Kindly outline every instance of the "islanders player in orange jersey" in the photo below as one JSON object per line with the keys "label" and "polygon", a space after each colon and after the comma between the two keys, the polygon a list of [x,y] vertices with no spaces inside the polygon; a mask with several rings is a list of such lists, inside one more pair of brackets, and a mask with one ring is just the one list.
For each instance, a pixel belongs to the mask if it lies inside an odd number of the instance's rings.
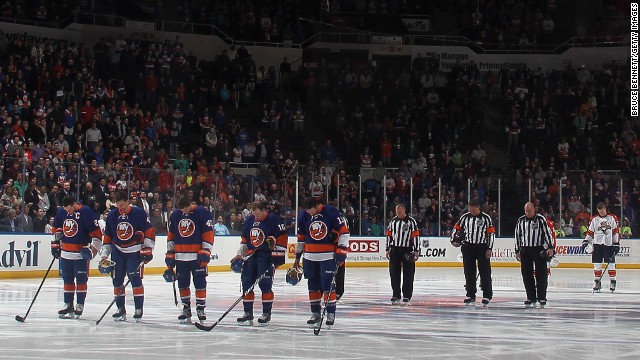
{"label": "islanders player in orange jersey", "polygon": [[257,283],[262,293],[262,301],[263,311],[257,323],[262,326],[267,326],[271,319],[272,304],[274,299],[274,294],[272,290],[274,268],[284,264],[287,242],[287,234],[285,226],[279,217],[266,211],[266,204],[261,201],[255,201],[251,206],[251,213],[245,221],[242,232],[241,245],[236,256],[230,262],[243,261],[241,275],[242,286],[244,294],[243,301],[244,315],[237,319],[238,325],[253,325],[253,311],[255,295],[253,291],[246,292],[261,276],[266,275]]}
{"label": "islanders player in orange jersey", "polygon": [[206,320],[205,308],[206,304],[206,294],[208,267],[214,242],[214,224],[212,214],[203,207],[195,205],[186,197],[178,199],[177,208],[171,215],[168,227],[167,248],[165,262],[168,267],[164,274],[165,280],[172,281],[176,275],[183,309],[177,319],[184,323],[191,323],[191,295],[190,284],[192,275],[195,289],[196,305],[196,311],[199,321]]}
{"label": "islanders player in orange jersey", "polygon": [[115,262],[112,279],[116,301],[117,311],[112,316],[115,321],[126,321],[124,278],[126,274],[130,280],[133,292],[135,310],[134,319],[139,322],[143,315],[144,291],[142,280],[142,262],[147,263],[152,260],[152,252],[155,245],[155,232],[146,212],[141,208],[131,206],[126,192],[119,192],[116,196],[116,209],[111,210],[107,216],[105,228],[104,240],[101,256],[104,261],[111,254],[111,260]]}
{"label": "islanders player in orange jersey", "polygon": [[[96,213],[88,207],[75,203],[75,199],[70,196],[65,196],[62,202],[62,207],[58,211],[53,223],[51,249],[53,257],[60,259],[60,269],[64,284],[64,308],[58,312],[59,318],[66,318],[79,317],[83,312],[87,289],[89,261],[96,255],[101,245],[102,232],[98,224],[98,219]],[[76,295],[77,306],[73,308],[74,295]]]}
{"label": "islanders player in orange jersey", "polygon": [[335,207],[321,204],[318,200],[311,198],[304,201],[305,210],[300,212],[298,223],[298,240],[294,267],[299,267],[302,256],[304,274],[308,281],[309,298],[312,315],[307,324],[314,327],[322,320],[320,313],[322,298],[326,303],[327,318],[326,323],[329,327],[334,324],[336,307],[335,274],[339,266],[345,263],[348,251],[350,235],[346,220]]}

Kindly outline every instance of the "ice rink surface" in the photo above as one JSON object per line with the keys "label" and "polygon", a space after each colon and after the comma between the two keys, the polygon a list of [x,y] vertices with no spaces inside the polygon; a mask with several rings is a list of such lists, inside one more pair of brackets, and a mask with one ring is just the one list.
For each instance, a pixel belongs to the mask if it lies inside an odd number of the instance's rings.
{"label": "ice rink surface", "polygon": [[[547,308],[524,309],[525,294],[518,268],[493,268],[494,299],[488,308],[461,305],[464,296],[462,268],[417,268],[412,306],[392,306],[389,302],[391,295],[387,268],[347,268],[345,296],[338,306],[335,326],[331,329],[323,328],[318,337],[305,325],[310,313],[307,301],[306,279],[296,286],[285,284],[283,270],[277,272],[274,287],[276,296],[271,324],[266,327],[243,327],[236,325],[236,318],[242,314],[241,303],[211,332],[200,331],[192,325],[179,324],[176,318],[179,312],[174,305],[172,287],[158,275],[145,276],[145,313],[142,323],[132,322],[133,305],[127,288],[127,305],[130,321],[118,324],[111,320],[112,308],[99,326],[92,326],[91,321],[99,318],[113,298],[110,279],[106,277],[91,277],[84,314],[81,319],[57,319],[57,311],[63,304],[62,280],[58,278],[48,278],[25,323],[16,322],[15,315],[24,315],[41,279],[0,280],[0,359],[294,359],[562,359],[640,359],[640,270],[619,270],[617,291],[592,294],[593,271],[589,269],[554,269],[550,281]],[[217,320],[241,294],[239,275],[232,273],[210,273],[208,289],[207,325]],[[261,314],[261,304],[256,301],[255,318]],[[605,274],[602,284],[608,288],[608,279]]]}

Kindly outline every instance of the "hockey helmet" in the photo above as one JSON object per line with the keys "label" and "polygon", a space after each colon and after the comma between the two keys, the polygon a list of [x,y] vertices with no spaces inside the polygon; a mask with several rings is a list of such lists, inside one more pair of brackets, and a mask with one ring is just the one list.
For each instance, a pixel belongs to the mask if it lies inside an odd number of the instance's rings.
{"label": "hockey helmet", "polygon": [[242,257],[237,257],[239,258],[236,258],[232,261],[230,266],[231,270],[235,272],[236,273],[241,273],[244,261]]}
{"label": "hockey helmet", "polygon": [[115,262],[109,259],[105,258],[99,262],[98,269],[100,273],[104,274],[108,274],[112,272],[115,265]]}
{"label": "hockey helmet", "polygon": [[450,240],[451,244],[455,247],[460,247],[462,244],[465,238],[465,234],[463,230],[456,230]]}
{"label": "hockey helmet", "polygon": [[295,286],[296,285],[300,282],[303,276],[303,272],[301,268],[297,267],[292,267],[287,270],[286,275],[286,282],[290,284]]}

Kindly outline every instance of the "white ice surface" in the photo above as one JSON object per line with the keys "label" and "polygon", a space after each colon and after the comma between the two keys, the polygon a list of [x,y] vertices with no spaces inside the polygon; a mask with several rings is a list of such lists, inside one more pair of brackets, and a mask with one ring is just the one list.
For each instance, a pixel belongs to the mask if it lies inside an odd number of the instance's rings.
{"label": "white ice surface", "polygon": [[[25,323],[16,322],[15,315],[24,315],[39,284],[40,279],[0,280],[0,359],[290,359],[297,358],[320,359],[599,359],[640,359],[640,270],[619,270],[618,291],[592,294],[593,271],[588,269],[554,269],[550,281],[547,309],[523,309],[524,290],[518,268],[493,268],[494,298],[489,308],[461,306],[464,295],[462,268],[417,268],[412,306],[390,306],[390,288],[387,268],[347,268],[345,296],[338,306],[336,325],[331,329],[323,329],[318,337],[305,324],[310,315],[305,280],[295,287],[284,283],[284,271],[277,271],[274,287],[276,296],[271,324],[267,327],[239,327],[234,320],[243,313],[241,303],[211,332],[200,331],[192,325],[180,325],[176,319],[178,312],[173,302],[172,287],[158,275],[145,276],[145,313],[142,323],[116,323],[111,320],[112,308],[99,326],[92,326],[91,321],[99,318],[113,298],[110,278],[90,277],[85,311],[81,320],[57,319],[57,310],[63,306],[62,280],[58,278],[48,278]],[[208,279],[208,325],[217,320],[240,295],[239,275],[232,273],[211,273]],[[127,308],[131,317],[133,310],[132,299],[127,295]],[[261,314],[261,304],[256,302],[255,317]],[[608,288],[606,274],[603,283]]]}

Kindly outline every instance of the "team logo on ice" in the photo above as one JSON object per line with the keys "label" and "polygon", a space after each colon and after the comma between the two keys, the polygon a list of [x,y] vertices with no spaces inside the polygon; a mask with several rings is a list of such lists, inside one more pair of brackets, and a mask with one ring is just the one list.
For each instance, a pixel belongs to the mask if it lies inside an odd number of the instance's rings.
{"label": "team logo on ice", "polygon": [[116,229],[116,234],[117,238],[123,241],[127,241],[131,239],[134,233],[134,231],[133,227],[130,223],[126,222],[119,222]]}
{"label": "team logo on ice", "polygon": [[264,232],[259,228],[252,228],[250,231],[250,240],[251,244],[255,247],[259,247],[265,240],[266,238]]}
{"label": "team logo on ice", "polygon": [[319,241],[323,239],[327,236],[328,232],[328,229],[325,223],[321,221],[315,221],[310,224],[309,229],[309,233],[312,239]]}
{"label": "team logo on ice", "polygon": [[62,226],[63,233],[66,237],[70,238],[74,236],[78,233],[79,227],[77,222],[73,219],[65,219],[63,223],[63,228]]}
{"label": "team logo on ice", "polygon": [[195,226],[194,222],[190,219],[182,219],[181,221],[180,219],[178,226],[178,230],[179,234],[183,237],[189,237],[194,234],[195,230]]}

